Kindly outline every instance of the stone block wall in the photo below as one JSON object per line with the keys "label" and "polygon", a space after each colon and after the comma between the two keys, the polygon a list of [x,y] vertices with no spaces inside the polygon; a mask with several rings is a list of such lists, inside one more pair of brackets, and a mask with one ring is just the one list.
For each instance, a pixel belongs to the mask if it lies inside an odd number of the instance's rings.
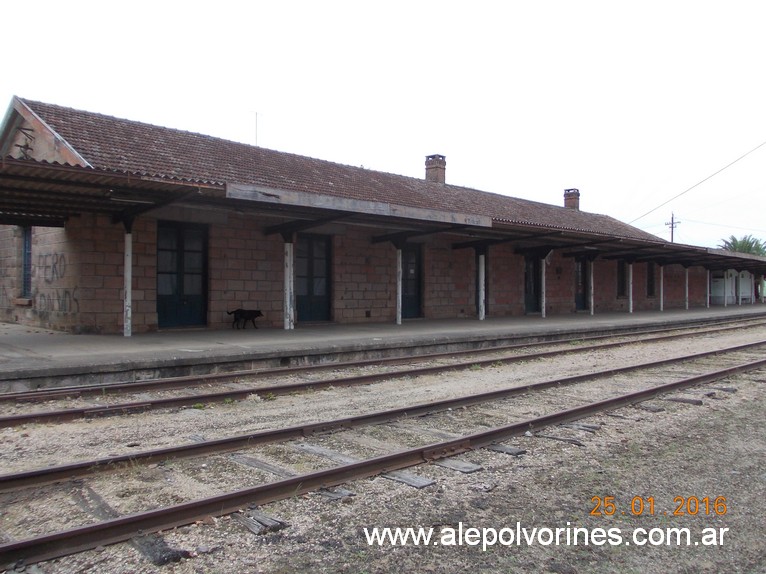
{"label": "stone block wall", "polygon": [[232,317],[226,313],[238,308],[260,309],[265,316],[258,321],[259,325],[276,327],[282,325],[284,278],[284,242],[279,234],[265,236],[262,229],[270,223],[256,217],[231,214],[224,224],[214,223],[209,226],[208,263],[208,326],[215,329],[231,327]]}
{"label": "stone block wall", "polygon": [[[33,228],[31,265],[32,290],[22,298],[22,231],[18,226],[0,226],[0,320],[73,332],[121,333],[123,320],[124,228],[106,216],[86,214],[69,222],[65,228]],[[283,325],[284,242],[280,234],[264,235],[264,229],[282,220],[235,212],[204,213],[190,208],[172,208],[136,219],[133,228],[132,324],[134,333],[157,331],[157,219],[205,223],[208,229],[207,328],[216,329],[230,328],[232,319],[226,312],[239,307],[262,309],[260,326],[279,328]],[[395,321],[396,308],[396,249],[390,242],[372,243],[371,238],[382,233],[379,229],[334,224],[315,231],[332,236],[331,260],[332,320],[341,323]],[[474,249],[452,249],[452,244],[464,238],[438,233],[423,239],[422,310],[425,319],[476,317],[477,259]],[[519,316],[524,314],[525,256],[515,253],[512,242],[490,246],[487,258],[487,317]],[[551,315],[575,313],[575,260],[556,251],[546,259],[546,313]],[[617,295],[617,261],[598,259],[595,264],[595,313],[627,311],[628,298]],[[634,311],[659,309],[660,293],[659,266],[655,266],[655,296],[647,295],[647,264],[642,262],[633,265],[633,291]],[[684,267],[670,264],[664,270],[665,309],[684,308]],[[702,267],[689,269],[689,303],[692,308],[705,306],[707,273]]]}
{"label": "stone block wall", "polygon": [[396,249],[390,242],[370,243],[372,232],[351,227],[344,229],[344,233],[333,235],[332,252],[332,305],[333,319],[337,322],[347,323],[368,321],[381,322],[395,321],[396,312]]}

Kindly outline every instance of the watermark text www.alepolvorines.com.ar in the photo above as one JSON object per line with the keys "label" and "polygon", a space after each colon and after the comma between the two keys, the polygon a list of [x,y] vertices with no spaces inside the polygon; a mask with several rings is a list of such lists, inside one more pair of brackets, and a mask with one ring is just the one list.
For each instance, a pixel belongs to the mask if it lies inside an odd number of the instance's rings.
{"label": "watermark text www.alepolvorines.com.ar", "polygon": [[694,529],[684,527],[646,528],[588,528],[571,526],[568,521],[566,527],[526,527],[517,522],[512,526],[500,528],[486,527],[482,528],[465,526],[461,521],[457,526],[425,527],[383,527],[363,528],[366,543],[371,546],[476,546],[485,551],[493,546],[605,546],[723,546],[729,528],[709,527]]}

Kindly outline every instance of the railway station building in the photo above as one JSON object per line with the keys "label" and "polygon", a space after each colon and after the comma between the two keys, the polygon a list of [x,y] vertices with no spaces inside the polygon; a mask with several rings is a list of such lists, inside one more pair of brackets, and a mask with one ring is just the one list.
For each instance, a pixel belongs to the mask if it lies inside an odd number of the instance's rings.
{"label": "railway station building", "polygon": [[556,206],[448,184],[444,155],[426,156],[424,178],[405,177],[14,97],[0,127],[0,321],[81,333],[138,333],[177,328],[232,328],[232,309],[259,309],[258,327],[290,329],[306,323],[400,322],[415,319],[512,317],[526,315],[623,312],[762,303],[766,258],[695,246],[673,244],[608,216],[579,210],[579,190],[564,190],[562,205]]}

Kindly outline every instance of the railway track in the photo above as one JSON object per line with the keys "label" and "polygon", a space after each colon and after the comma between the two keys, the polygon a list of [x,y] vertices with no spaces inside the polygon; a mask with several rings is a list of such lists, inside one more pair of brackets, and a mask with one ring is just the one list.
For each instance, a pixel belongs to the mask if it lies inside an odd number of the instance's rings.
{"label": "railway track", "polygon": [[[29,411],[0,415],[0,428],[36,423],[58,423],[83,418],[141,413],[148,410],[174,408],[242,400],[254,395],[271,397],[335,387],[343,387],[369,384],[393,378],[415,377],[496,364],[508,364],[619,347],[626,345],[675,340],[691,336],[706,336],[763,326],[766,322],[737,322],[731,325],[692,329],[691,335],[688,329],[652,330],[616,340],[613,336],[601,336],[564,342],[551,349],[552,344],[547,342],[497,347],[482,350],[422,355],[415,357],[402,357],[328,365],[316,365],[234,373],[102,385],[95,387],[74,387],[0,394],[0,408],[19,410],[21,404],[44,402],[70,401],[74,398],[98,397],[98,402],[75,408],[51,408],[45,411]],[[271,384],[238,382],[235,388],[170,396],[141,396],[140,400],[105,404],[107,395],[133,393],[139,390],[149,390],[160,394],[171,389],[248,378],[266,379],[299,375],[309,377],[330,369],[340,372],[356,369],[368,369],[373,367],[376,371],[349,376],[334,376],[317,380],[306,379],[300,382]],[[387,365],[400,365],[405,362],[416,365],[390,370]],[[545,346],[547,350],[523,353],[525,349],[535,348]],[[489,353],[491,358],[480,358]]]}
{"label": "railway track", "polygon": [[[168,390],[257,378],[264,379],[297,375],[303,376],[323,372],[409,363],[496,353],[514,352],[541,347],[549,348],[553,346],[565,347],[554,352],[567,352],[565,346],[574,342],[584,346],[601,341],[612,341],[612,346],[635,342],[658,340],[672,340],[691,335],[701,336],[758,327],[766,325],[766,320],[745,320],[736,318],[697,323],[692,325],[640,329],[624,333],[620,329],[608,334],[596,335],[573,335],[561,340],[554,335],[542,341],[508,344],[498,344],[488,341],[485,348],[457,350],[413,355],[409,348],[402,355],[354,361],[323,363],[295,366],[286,366],[153,379],[114,382],[95,385],[79,385],[11,392],[0,392],[0,404],[14,402],[39,402],[66,398],[95,396],[102,397],[113,394],[125,394],[146,391]],[[607,348],[611,343],[607,343],[600,348]],[[550,356],[543,352],[539,357]],[[569,349],[575,353],[581,349]]]}
{"label": "railway track", "polygon": [[[298,494],[334,487],[361,478],[443,460],[476,449],[496,446],[509,438],[642,401],[766,366],[761,348],[765,341],[695,355],[507,388],[489,393],[475,394],[339,419],[183,446],[173,451],[167,449],[108,460],[93,460],[55,469],[41,469],[0,477],[0,494],[6,501],[38,496],[33,488],[50,488],[50,482],[65,481],[76,476],[93,482],[92,491],[97,492],[100,486],[98,479],[107,477],[100,470],[122,470],[166,460],[211,455],[210,464],[220,464],[223,452],[241,451],[240,460],[247,460],[253,448],[269,446],[293,451],[296,443],[315,457],[335,454],[334,463],[312,461],[310,470],[285,478],[118,517],[0,545],[0,564],[12,564],[21,559],[29,563],[132,538],[138,533],[154,532],[202,519],[207,516],[234,513],[251,505],[261,505]],[[358,457],[360,449],[351,447],[352,454],[332,450],[341,443],[362,445],[369,455],[372,446],[389,446],[417,434],[421,445],[400,444],[394,452]],[[349,434],[358,433],[361,427],[373,428],[375,433],[346,440]],[[523,415],[531,404],[547,412],[531,417]],[[424,438],[448,435],[449,439],[422,444]],[[573,405],[571,395],[561,391],[567,388],[578,388]],[[256,456],[274,459],[276,450],[267,451]],[[487,428],[487,420],[495,418],[504,422]],[[477,418],[470,414],[475,405],[483,406]],[[225,461],[238,463],[227,453]],[[685,373],[680,378],[673,370]],[[354,455],[361,459],[348,462]]]}

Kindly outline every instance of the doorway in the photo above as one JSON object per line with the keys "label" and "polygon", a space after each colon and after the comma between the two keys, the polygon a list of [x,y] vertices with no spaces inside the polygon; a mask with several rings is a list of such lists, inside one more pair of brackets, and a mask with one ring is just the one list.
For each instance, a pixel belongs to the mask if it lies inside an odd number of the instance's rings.
{"label": "doorway", "polygon": [[575,306],[577,311],[584,311],[589,309],[589,294],[588,271],[588,260],[579,258],[575,260]]}
{"label": "doorway", "polygon": [[541,312],[541,260],[536,257],[525,257],[525,309],[526,313],[534,313]]}
{"label": "doorway", "polygon": [[295,251],[295,291],[297,320],[304,322],[327,321],[331,320],[331,283],[330,279],[331,245],[331,236],[303,234],[297,236]]}
{"label": "doorway", "polygon": [[177,222],[160,221],[158,225],[157,248],[157,304],[158,326],[162,328],[201,326],[207,325],[207,285],[208,263],[207,253],[208,231],[206,226]]}
{"label": "doorway", "polygon": [[418,318],[422,316],[422,251],[420,246],[416,245],[407,245],[402,248],[402,318]]}

